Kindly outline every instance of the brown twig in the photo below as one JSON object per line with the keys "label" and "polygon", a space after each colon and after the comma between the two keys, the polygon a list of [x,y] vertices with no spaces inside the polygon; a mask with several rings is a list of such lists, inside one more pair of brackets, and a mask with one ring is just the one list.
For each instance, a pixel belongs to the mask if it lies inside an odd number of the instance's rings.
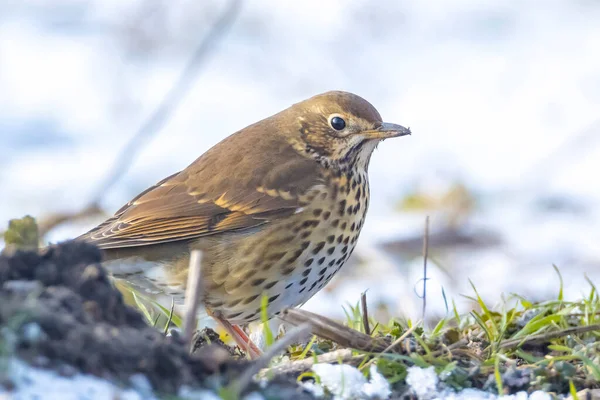
{"label": "brown twig", "polygon": [[88,205],[80,211],[69,213],[58,213],[47,216],[40,224],[40,237],[43,238],[50,230],[63,223],[103,214],[99,206],[105,195],[110,189],[126,172],[136,157],[153,136],[157,134],[169,119],[187,93],[193,88],[192,82],[196,77],[200,68],[207,60],[215,45],[224,35],[234,22],[240,9],[241,0],[231,0],[223,13],[205,36],[201,39],[192,56],[174,84],[163,98],[161,102],[121,150],[105,177],[97,186]]}
{"label": "brown twig", "polygon": [[300,325],[308,322],[312,327],[312,333],[320,337],[334,342],[342,347],[348,347],[359,350],[370,352],[380,352],[387,348],[390,344],[390,339],[386,337],[380,337],[374,338],[356,330],[345,326],[328,318],[304,310],[296,309],[287,309],[278,317],[281,319],[293,325]]}
{"label": "brown twig", "polygon": [[354,356],[351,349],[340,349],[328,353],[322,354],[316,357],[316,362],[313,357],[297,360],[273,367],[263,369],[259,372],[259,376],[263,377],[281,375],[290,373],[297,374],[307,371],[316,363],[333,363],[340,362],[344,364],[359,365],[364,359],[365,355]]}
{"label": "brown twig", "polygon": [[185,295],[183,328],[184,338],[188,344],[192,339],[194,330],[196,329],[196,321],[198,304],[201,297],[201,293],[202,289],[201,284],[201,263],[202,253],[198,250],[193,250],[191,253],[189,266],[187,286]]}
{"label": "brown twig", "polygon": [[150,138],[158,133],[168,120],[186,95],[193,87],[192,82],[196,78],[202,64],[207,60],[207,56],[218,41],[232,25],[240,9],[240,0],[231,0],[223,13],[207,34],[201,40],[188,63],[178,78],[157,107],[129,141],[122,149],[104,180],[99,184],[92,198],[92,204],[99,204],[106,193],[128,169],[135,157]]}
{"label": "brown twig", "polygon": [[366,292],[362,292],[364,293],[361,293],[361,301],[362,317],[363,327],[366,335],[371,335],[368,312]]}
{"label": "brown twig", "polygon": [[74,222],[80,220],[104,215],[103,210],[99,207],[97,203],[92,203],[81,210],[74,212],[62,212],[51,214],[39,220],[38,224],[39,234],[40,238],[44,238],[47,233],[56,227],[66,222]]}
{"label": "brown twig", "polygon": [[308,324],[302,324],[302,325],[295,327],[286,333],[282,338],[277,341],[259,358],[248,367],[236,381],[231,384],[230,389],[232,393],[236,395],[234,398],[239,398],[239,396],[252,380],[252,378],[270,363],[271,359],[280,353],[286,350],[288,346],[296,342],[306,335],[310,333],[312,327]]}

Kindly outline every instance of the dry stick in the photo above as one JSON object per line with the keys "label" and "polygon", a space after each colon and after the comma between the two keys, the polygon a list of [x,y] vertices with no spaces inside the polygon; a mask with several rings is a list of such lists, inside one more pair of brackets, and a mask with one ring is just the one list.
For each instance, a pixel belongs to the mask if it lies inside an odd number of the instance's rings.
{"label": "dry stick", "polygon": [[362,292],[364,293],[361,293],[361,301],[362,315],[362,319],[364,330],[367,335],[370,335],[371,333],[369,322],[368,312],[367,307],[367,303],[366,292]]}
{"label": "dry stick", "polygon": [[346,364],[359,365],[364,359],[365,355],[353,355],[353,351],[350,349],[340,349],[317,356],[315,361],[314,357],[293,361],[270,368],[263,369],[259,372],[259,376],[262,377],[292,373],[301,373],[310,369],[314,364],[325,363],[335,363],[339,362]]}
{"label": "dry stick", "polygon": [[325,339],[330,340],[341,346],[353,348],[359,350],[373,352],[378,352],[387,348],[390,342],[389,338],[383,337],[374,338],[370,336],[325,317],[302,309],[286,309],[278,318],[293,325],[299,326],[304,323],[309,323],[312,327],[313,334]]}
{"label": "dry stick", "polygon": [[193,54],[177,80],[164,97],[161,102],[139,129],[120,151],[105,177],[96,188],[89,204],[78,212],[52,214],[41,220],[39,229],[41,238],[57,226],[66,222],[75,221],[89,217],[95,217],[103,214],[99,206],[104,196],[109,190],[125,173],[129,168],[136,156],[152,137],[156,135],[166,123],[186,95],[193,87],[192,83],[201,67],[208,59],[217,42],[222,38],[234,22],[241,7],[241,0],[231,0],[223,13],[206,35],[201,40]]}
{"label": "dry stick", "polygon": [[526,343],[549,340],[573,334],[579,334],[592,331],[596,331],[600,332],[600,324],[577,327],[568,328],[561,330],[549,332],[541,334],[533,335],[520,339],[512,339],[506,340],[500,343],[499,348],[502,349],[518,347]]}
{"label": "dry stick", "polygon": [[422,309],[422,320],[425,327],[426,323],[426,295],[427,273],[427,265],[429,245],[429,216],[427,216],[425,222],[425,229],[423,241],[423,256],[424,260],[423,273],[423,278]]}
{"label": "dry stick", "polygon": [[196,77],[201,66],[207,59],[216,42],[223,37],[234,21],[240,8],[240,0],[231,0],[223,13],[218,20],[201,40],[188,63],[174,84],[169,90],[158,106],[130,140],[122,149],[108,174],[97,188],[95,194],[92,198],[92,204],[99,204],[104,195],[128,169],[135,157],[152,136],[156,135],[166,123],[187,93],[193,88],[192,82]]}
{"label": "dry stick", "polygon": [[302,337],[311,332],[311,324],[305,323],[290,330],[286,335],[276,342],[259,358],[248,367],[236,381],[231,384],[230,389],[237,396],[234,398],[239,398],[239,396],[252,380],[253,377],[269,364],[272,358],[287,349],[287,347],[301,339]]}
{"label": "dry stick", "polygon": [[187,286],[186,289],[184,307],[184,325],[183,332],[186,343],[191,343],[193,333],[196,328],[196,321],[198,304],[201,296],[202,287],[201,286],[201,266],[202,252],[198,250],[193,250],[191,253],[189,266]]}

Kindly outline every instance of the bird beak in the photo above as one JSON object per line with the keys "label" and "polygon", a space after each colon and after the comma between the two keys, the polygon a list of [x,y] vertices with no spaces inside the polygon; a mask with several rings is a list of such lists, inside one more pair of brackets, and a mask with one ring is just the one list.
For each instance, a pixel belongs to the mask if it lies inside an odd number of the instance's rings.
{"label": "bird beak", "polygon": [[411,130],[400,125],[389,123],[384,122],[379,129],[366,131],[362,132],[363,136],[367,139],[376,139],[380,140],[407,135],[411,135]]}

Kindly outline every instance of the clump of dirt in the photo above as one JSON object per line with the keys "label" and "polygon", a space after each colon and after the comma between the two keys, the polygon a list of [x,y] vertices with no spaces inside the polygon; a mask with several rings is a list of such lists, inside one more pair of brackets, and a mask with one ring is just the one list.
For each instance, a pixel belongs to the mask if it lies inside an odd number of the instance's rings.
{"label": "clump of dirt", "polygon": [[[101,266],[101,253],[95,246],[78,242],[67,242],[41,251],[17,251],[11,255],[0,255],[0,346],[35,365],[60,369],[67,365],[79,371],[126,383],[132,375],[141,373],[147,376],[155,391],[175,394],[182,385],[210,388],[225,385],[248,366],[249,361],[233,359],[226,346],[218,343],[205,332],[203,337],[210,338],[204,342],[196,342],[193,354],[189,354],[187,345],[176,335],[165,337],[162,333],[146,324],[141,314],[124,303],[121,293],[114,288],[107,273]],[[258,389],[254,383],[248,390]]]}

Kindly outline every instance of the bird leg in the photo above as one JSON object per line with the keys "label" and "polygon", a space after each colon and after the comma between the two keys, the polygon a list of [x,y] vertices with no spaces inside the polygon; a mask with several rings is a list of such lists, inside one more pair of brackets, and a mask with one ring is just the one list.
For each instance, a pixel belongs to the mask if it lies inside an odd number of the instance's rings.
{"label": "bird leg", "polygon": [[239,347],[244,350],[248,353],[251,359],[255,359],[259,358],[262,354],[262,352],[252,341],[239,326],[233,325],[228,321],[220,316],[219,313],[214,313],[207,309],[208,315],[215,319],[225,330],[234,340]]}

